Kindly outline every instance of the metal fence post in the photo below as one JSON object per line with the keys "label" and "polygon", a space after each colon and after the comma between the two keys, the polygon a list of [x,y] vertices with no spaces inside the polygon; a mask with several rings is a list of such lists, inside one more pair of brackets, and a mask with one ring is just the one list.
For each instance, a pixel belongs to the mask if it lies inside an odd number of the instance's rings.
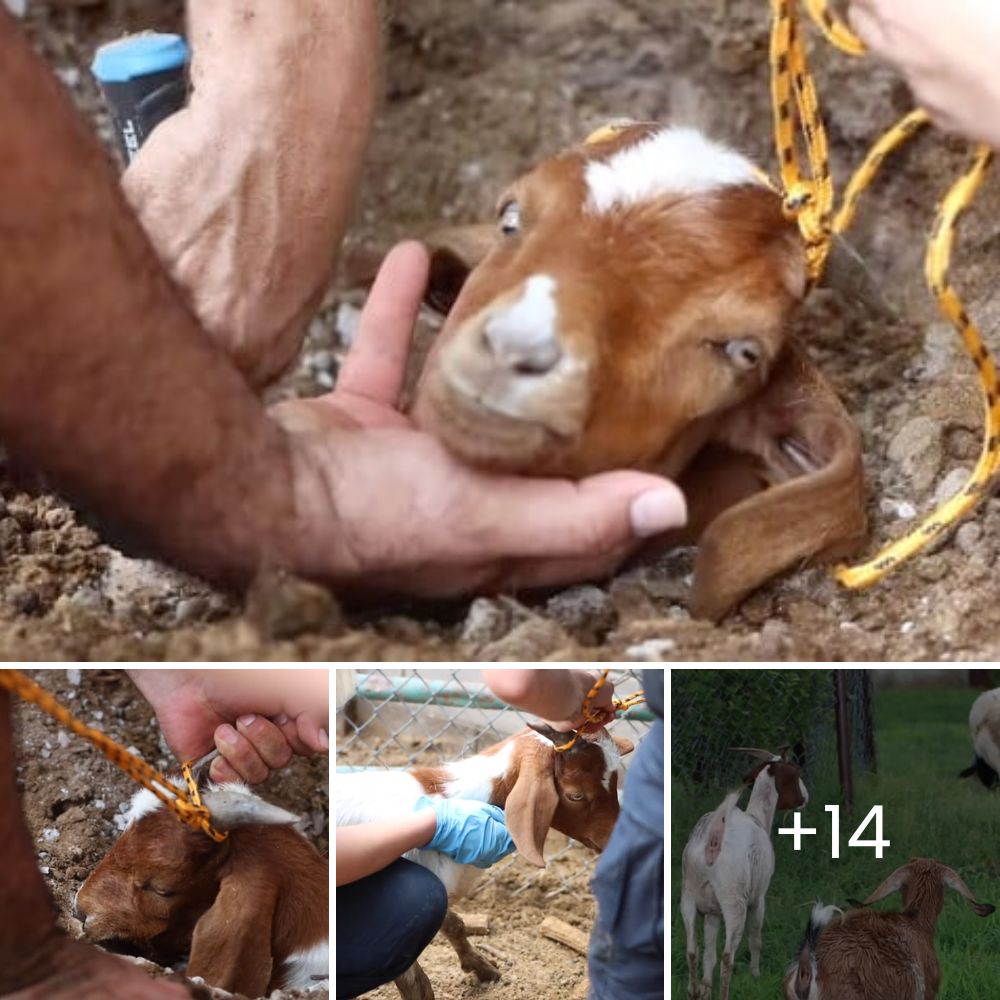
{"label": "metal fence post", "polygon": [[854,797],[850,731],[848,711],[846,678],[843,670],[833,670],[834,677],[835,709],[837,740],[838,768],[843,802],[848,813],[852,812]]}

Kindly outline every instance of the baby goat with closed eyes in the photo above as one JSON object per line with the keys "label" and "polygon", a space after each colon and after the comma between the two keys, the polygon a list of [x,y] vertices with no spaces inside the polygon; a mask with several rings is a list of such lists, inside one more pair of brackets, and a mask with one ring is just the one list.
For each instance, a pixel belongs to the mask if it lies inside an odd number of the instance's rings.
{"label": "baby goat with closed eyes", "polygon": [[202,977],[208,984],[255,998],[279,988],[323,986],[328,976],[329,866],[302,834],[290,826],[297,817],[260,799],[246,786],[234,783],[218,786],[210,784],[201,794],[216,827],[229,833],[221,843],[179,821],[152,793],[144,789],[134,796],[123,834],[81,887],[74,904],[88,938],[112,950],[141,955],[165,966],[187,959],[186,975]]}

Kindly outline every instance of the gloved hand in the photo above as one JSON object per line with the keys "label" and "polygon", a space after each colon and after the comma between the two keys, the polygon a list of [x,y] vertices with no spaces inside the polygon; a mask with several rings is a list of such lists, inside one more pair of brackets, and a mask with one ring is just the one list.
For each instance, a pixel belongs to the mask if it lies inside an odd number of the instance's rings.
{"label": "gloved hand", "polygon": [[437,824],[434,836],[425,848],[442,852],[458,862],[472,864],[481,868],[488,867],[515,850],[515,845],[506,827],[503,810],[499,807],[479,802],[455,799],[432,798],[421,795],[414,807],[414,811],[429,807],[434,810]]}

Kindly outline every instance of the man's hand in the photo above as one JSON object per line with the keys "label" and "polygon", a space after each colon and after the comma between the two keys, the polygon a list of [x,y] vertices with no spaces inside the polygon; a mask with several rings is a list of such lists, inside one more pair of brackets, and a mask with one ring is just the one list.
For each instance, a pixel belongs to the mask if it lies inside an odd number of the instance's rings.
{"label": "man's hand", "polygon": [[350,582],[353,593],[360,588],[442,597],[481,590],[545,586],[607,575],[646,537],[685,523],[684,498],[669,480],[637,472],[611,472],[577,482],[486,474],[460,463],[435,438],[417,429],[397,407],[412,331],[427,278],[428,258],[422,246],[404,243],[389,254],[372,289],[354,345],[332,393],[318,399],[282,403],[270,411],[290,435],[303,545],[295,560],[303,571]]}
{"label": "man's hand", "polygon": [[165,739],[179,761],[202,757],[214,744],[221,756],[212,762],[210,777],[216,781],[242,780],[252,784],[263,782],[272,771],[286,766],[294,753],[307,756],[328,751],[328,737],[325,728],[328,709],[313,675],[315,671],[281,671],[280,678],[266,673],[222,670],[175,669],[130,670],[130,677],[155,711]]}
{"label": "man's hand", "polygon": [[849,11],[851,24],[873,53],[894,64],[907,79],[919,102],[942,128],[1000,147],[1000,77],[994,64],[1000,48],[1000,5],[991,0],[852,0]]}
{"label": "man's hand", "polygon": [[378,5],[368,0],[284,0],[245,0],[239,6],[210,0],[188,0],[194,92],[189,106],[158,126],[124,176],[124,188],[160,255],[187,294],[203,326],[220,343],[251,383],[261,385],[278,375],[296,356],[307,324],[323,295],[353,202],[373,111],[378,61]]}

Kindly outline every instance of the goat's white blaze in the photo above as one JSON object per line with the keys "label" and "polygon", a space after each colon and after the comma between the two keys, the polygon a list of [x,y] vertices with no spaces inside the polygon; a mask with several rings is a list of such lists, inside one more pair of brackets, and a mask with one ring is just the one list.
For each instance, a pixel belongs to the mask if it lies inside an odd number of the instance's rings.
{"label": "goat's white blaze", "polygon": [[752,162],[741,154],[708,138],[695,128],[668,127],[615,154],[605,161],[592,161],[586,166],[585,176],[588,192],[587,208],[596,214],[643,203],[667,194],[695,194],[729,186],[764,183]]}
{"label": "goat's white blaze", "polygon": [[619,780],[618,784],[619,800],[621,802],[622,784],[624,780],[625,772],[621,755],[613,739],[608,734],[601,732],[598,744],[604,754],[605,768],[602,777],[602,784],[606,791],[610,788],[610,779],[613,774],[618,774]]}
{"label": "goat's white blaze", "polygon": [[491,312],[485,326],[485,336],[497,357],[510,363],[526,362],[543,371],[555,364],[561,353],[557,334],[558,310],[556,299],[556,280],[549,275],[537,274],[526,279],[521,296],[510,304]]}
{"label": "goat's white blaze", "polygon": [[[142,788],[133,795],[129,809],[125,815],[126,828],[137,822],[145,816],[163,807],[164,803],[151,791],[146,788]],[[178,783],[176,787],[181,787]]]}
{"label": "goat's white blaze", "polygon": [[294,953],[285,960],[283,971],[283,988],[288,989],[328,989],[329,965],[329,942],[325,939],[310,947]]}

